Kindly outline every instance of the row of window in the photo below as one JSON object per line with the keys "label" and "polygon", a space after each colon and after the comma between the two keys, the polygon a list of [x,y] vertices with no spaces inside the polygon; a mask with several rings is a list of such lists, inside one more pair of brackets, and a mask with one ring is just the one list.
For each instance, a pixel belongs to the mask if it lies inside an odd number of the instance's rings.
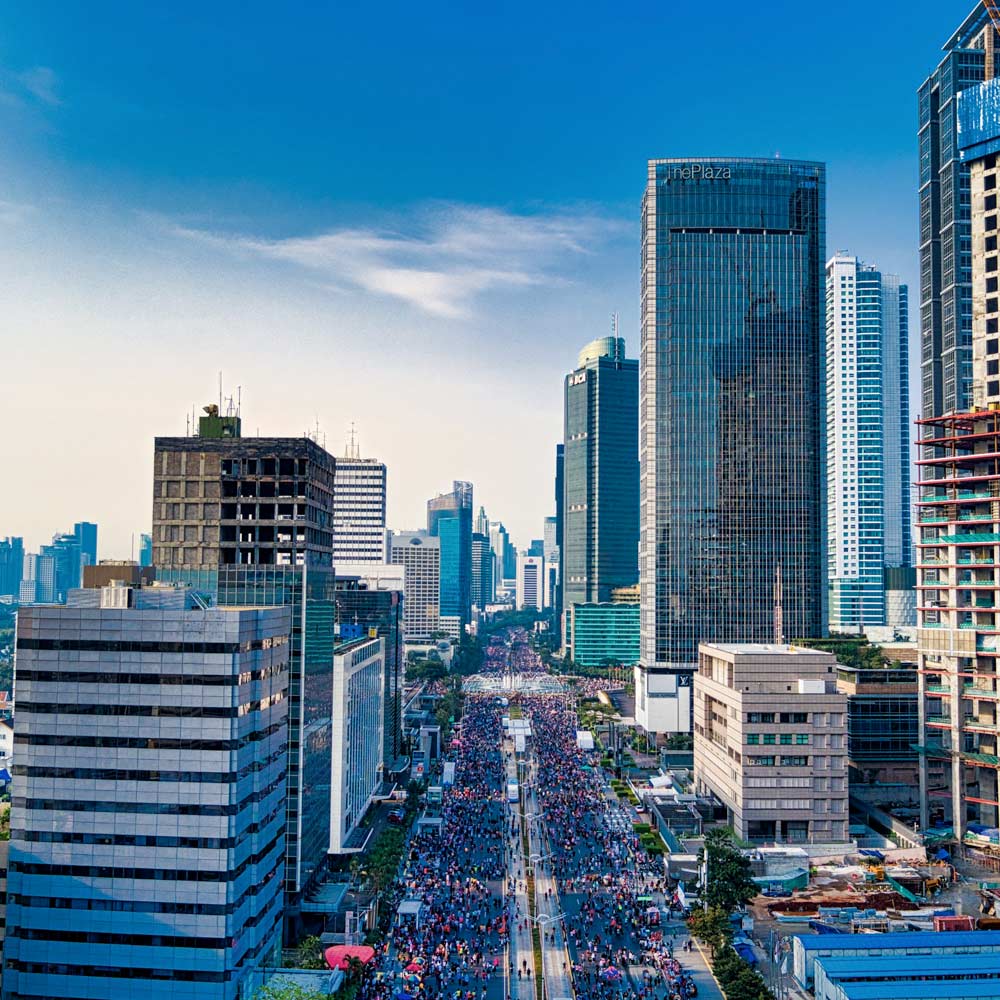
{"label": "row of window", "polygon": [[256,742],[267,739],[284,730],[282,724],[274,724],[266,729],[256,731],[238,739],[222,740],[174,739],[116,736],[95,736],[31,733],[17,734],[18,746],[44,746],[119,749],[174,750],[226,752],[238,751]]}
{"label": "row of window", "polygon": [[[785,767],[800,767],[809,766],[810,758],[806,756],[792,755],[792,756],[780,756],[780,766]],[[772,767],[776,765],[776,756],[748,756],[745,763],[750,766]]]}
{"label": "row of window", "polygon": [[103,652],[197,654],[219,654],[230,655],[283,645],[288,641],[287,635],[241,643],[227,642],[196,642],[60,639],[18,638],[17,645],[18,650],[39,650]]}
{"label": "row of window", "polygon": [[[257,853],[250,855],[232,869],[225,868],[220,870],[153,868],[137,868],[121,866],[55,864],[37,862],[25,862],[12,858],[9,864],[9,874],[17,872],[27,876],[58,876],[78,878],[97,878],[212,883],[236,882],[247,869],[260,863],[275,851],[283,843],[283,833],[279,833]],[[265,883],[274,872],[268,872],[263,879]]]}
{"label": "row of window", "polygon": [[185,707],[172,705],[110,704],[91,704],[34,702],[29,700],[19,700],[18,709],[22,712],[31,712],[41,714],[66,714],[96,716],[160,718],[207,718],[228,719],[241,718],[253,712],[269,708],[285,699],[285,691],[279,691],[264,700],[245,703],[234,707]]}
{"label": "row of window", "polygon": [[34,681],[65,684],[77,684],[96,683],[120,685],[124,684],[172,686],[177,685],[232,687],[269,679],[287,672],[287,663],[281,662],[256,671],[246,671],[236,675],[230,673],[218,675],[191,672],[183,674],[166,674],[153,671],[135,672],[54,670],[26,668],[17,671],[17,681]]}
{"label": "row of window", "polygon": [[[808,723],[808,713],[802,712],[782,712],[777,714],[778,721],[782,724],[803,724]],[[770,712],[748,712],[746,718],[747,723],[774,723],[776,719],[776,713]]]}
{"label": "row of window", "polygon": [[746,735],[746,745],[793,745],[808,745],[810,741],[810,734],[799,734],[783,733],[779,734],[769,733],[761,734],[751,733]]}

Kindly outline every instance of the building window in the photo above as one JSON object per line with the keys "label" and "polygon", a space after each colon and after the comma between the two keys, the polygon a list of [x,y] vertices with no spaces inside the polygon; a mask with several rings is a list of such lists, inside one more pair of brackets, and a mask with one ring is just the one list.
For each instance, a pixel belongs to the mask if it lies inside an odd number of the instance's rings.
{"label": "building window", "polygon": [[810,738],[809,734],[796,734],[795,743],[799,745],[808,745],[810,742]]}
{"label": "building window", "polygon": [[759,745],[759,734],[748,734],[746,738],[746,743],[749,745]]}
{"label": "building window", "polygon": [[766,745],[775,745],[775,734],[771,733],[763,734],[763,743]]}

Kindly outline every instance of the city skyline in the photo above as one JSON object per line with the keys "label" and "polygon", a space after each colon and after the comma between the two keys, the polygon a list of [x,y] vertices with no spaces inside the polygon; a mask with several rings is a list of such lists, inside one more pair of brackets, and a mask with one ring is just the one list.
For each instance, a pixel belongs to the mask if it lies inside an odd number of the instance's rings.
{"label": "city skyline", "polygon": [[[0,523],[33,550],[80,513],[102,523],[106,555],[125,557],[147,526],[152,436],[182,431],[189,408],[214,400],[220,367],[229,392],[241,385],[248,425],[295,437],[319,424],[335,455],[357,420],[363,451],[390,466],[389,524],[399,529],[420,526],[423,498],[454,477],[472,480],[486,506],[504,517],[519,545],[527,544],[552,509],[545,490],[525,497],[516,482],[547,477],[562,415],[557,384],[566,357],[582,342],[608,333],[610,313],[618,310],[630,357],[639,352],[635,206],[641,196],[645,159],[683,152],[818,158],[830,164],[829,251],[855,245],[916,288],[915,93],[968,5],[921,3],[906,16],[865,9],[865,34],[845,15],[807,53],[794,48],[783,11],[740,12],[730,27],[767,37],[768,52],[736,55],[728,72],[692,85],[704,26],[694,10],[652,12],[640,30],[630,15],[566,22],[556,10],[533,13],[524,45],[508,45],[512,27],[486,12],[463,13],[450,33],[408,22],[389,34],[393,65],[377,83],[361,67],[373,54],[368,43],[346,47],[337,61],[301,59],[292,67],[270,50],[260,66],[255,42],[271,34],[365,37],[364,15],[346,11],[275,26],[258,8],[245,9],[235,38],[221,8],[180,38],[152,12],[103,13],[102,60],[82,60],[73,43],[83,28],[69,12],[55,31],[38,10],[8,8],[0,51],[0,124],[11,138],[0,153],[3,230],[0,253],[11,294],[0,332],[18,346],[19,374],[0,407],[7,426],[21,427],[30,409],[51,453],[30,506],[17,495],[0,499]],[[406,99],[396,121],[409,153],[403,194],[373,122],[415,77],[408,44],[414,36],[449,56]],[[471,97],[448,81],[481,72],[484,87],[503,85],[503,100],[479,109],[477,141],[493,152],[468,172],[463,144]],[[818,63],[839,83],[827,92],[792,93],[780,116],[756,105],[763,75],[776,87]],[[670,38],[678,52],[648,77],[626,70],[658,36]],[[879,57],[887,71],[863,86],[849,80],[855,61]],[[862,100],[910,110],[894,116],[848,116],[843,109]],[[214,66],[200,54],[224,33],[233,53],[227,69]],[[14,435],[6,450],[12,466],[31,459],[29,436]],[[536,59],[555,23],[565,44],[557,59]],[[432,114],[440,114],[436,145],[416,141]],[[456,31],[470,33],[488,27],[465,52],[452,45]],[[274,391],[272,374],[278,364],[297,391]],[[567,95],[559,80],[581,72],[580,93]],[[75,474],[80,485],[71,502],[58,485]],[[34,386],[53,388],[40,416]],[[506,399],[503,421],[491,426],[496,397]],[[450,418],[457,405],[473,417],[458,428]],[[514,127],[504,109],[513,102],[525,112]],[[113,471],[99,478],[76,475],[103,464]],[[255,72],[277,89],[265,101]],[[251,117],[264,145],[247,141]],[[420,446],[434,435],[431,461]],[[561,170],[567,147],[578,154]]]}

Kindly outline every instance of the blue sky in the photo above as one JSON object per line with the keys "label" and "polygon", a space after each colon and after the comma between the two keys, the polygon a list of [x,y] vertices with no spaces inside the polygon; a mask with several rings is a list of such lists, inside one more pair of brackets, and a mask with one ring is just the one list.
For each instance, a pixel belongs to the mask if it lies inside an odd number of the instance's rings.
{"label": "blue sky", "polygon": [[4,467],[31,470],[32,490],[0,490],[0,534],[23,534],[33,546],[82,516],[103,524],[106,555],[127,555],[130,536],[149,525],[151,437],[184,431],[185,412],[215,397],[218,370],[242,389],[247,426],[298,435],[318,419],[336,453],[353,419],[365,450],[391,463],[390,519],[397,528],[420,524],[425,499],[459,477],[475,481],[479,500],[526,545],[551,509],[552,450],[561,430],[560,378],[583,343],[605,332],[614,309],[634,353],[638,310],[638,208],[648,156],[775,154],[829,163],[828,250],[850,249],[916,285],[915,90],[972,4],[916,0],[905,8],[848,0],[828,9],[784,2],[717,6],[687,3],[413,4],[218,4],[15,3],[0,8],[0,324],[7,374],[1,406]]}

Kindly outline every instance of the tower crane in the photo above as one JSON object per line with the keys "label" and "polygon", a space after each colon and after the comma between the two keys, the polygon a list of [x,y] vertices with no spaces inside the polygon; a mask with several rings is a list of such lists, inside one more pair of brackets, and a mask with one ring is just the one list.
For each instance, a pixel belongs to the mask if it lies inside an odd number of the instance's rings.
{"label": "tower crane", "polygon": [[995,29],[1000,33],[1000,3],[996,0],[982,0]]}

